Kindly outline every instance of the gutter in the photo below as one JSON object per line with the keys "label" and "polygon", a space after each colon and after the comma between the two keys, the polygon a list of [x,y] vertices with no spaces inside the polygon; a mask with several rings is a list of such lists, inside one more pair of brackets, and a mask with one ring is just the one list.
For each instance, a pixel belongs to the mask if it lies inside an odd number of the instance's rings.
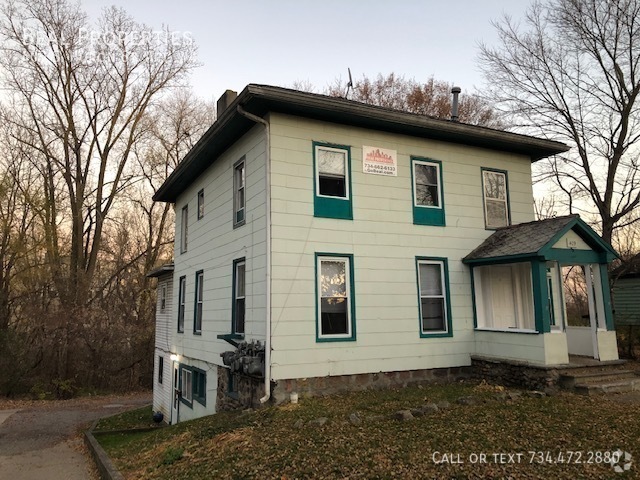
{"label": "gutter", "polygon": [[271,396],[271,332],[271,297],[271,184],[270,177],[271,171],[270,164],[271,160],[270,153],[270,127],[269,122],[262,118],[246,111],[238,104],[237,112],[247,118],[257,123],[264,125],[266,137],[265,182],[265,191],[266,199],[265,203],[266,211],[266,272],[265,276],[266,286],[266,309],[265,344],[265,364],[264,381],[265,395],[259,399],[261,404],[267,403]]}

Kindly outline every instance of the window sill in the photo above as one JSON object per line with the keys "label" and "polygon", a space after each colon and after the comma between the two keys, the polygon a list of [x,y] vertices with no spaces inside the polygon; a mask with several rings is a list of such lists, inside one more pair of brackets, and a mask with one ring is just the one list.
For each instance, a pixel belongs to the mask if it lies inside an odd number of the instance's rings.
{"label": "window sill", "polygon": [[324,336],[326,337],[317,337],[316,340],[317,343],[334,342],[347,342],[356,341],[356,340],[355,336],[343,337],[328,337]]}
{"label": "window sill", "polygon": [[193,335],[200,336],[202,335],[202,331],[195,331],[194,330]]}
{"label": "window sill", "polygon": [[440,331],[436,331],[432,332],[420,332],[420,338],[440,338],[453,337],[453,333],[452,332]]}
{"label": "window sill", "polygon": [[223,340],[229,343],[236,348],[237,348],[240,342],[236,342],[236,340],[244,340],[244,335],[242,334],[237,334],[231,333],[229,334],[221,334],[217,335],[217,339]]}
{"label": "window sill", "polygon": [[536,330],[526,329],[518,329],[514,328],[508,329],[498,329],[484,328],[478,327],[473,330],[480,332],[490,332],[507,333],[530,334],[540,334]]}

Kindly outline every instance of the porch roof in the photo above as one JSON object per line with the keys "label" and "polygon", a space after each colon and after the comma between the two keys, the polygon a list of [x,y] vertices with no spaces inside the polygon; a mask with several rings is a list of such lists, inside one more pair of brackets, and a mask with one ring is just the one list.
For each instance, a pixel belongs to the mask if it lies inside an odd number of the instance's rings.
{"label": "porch roof", "polygon": [[[569,215],[504,227],[500,228],[485,240],[462,260],[465,264],[478,265],[524,261],[534,258],[542,260],[562,260],[571,263],[572,258],[577,263],[584,261],[602,263],[609,262],[618,256],[614,249],[607,243],[590,227],[580,219],[579,215]],[[571,229],[592,249],[588,250],[561,249],[553,247]]]}
{"label": "porch roof", "polygon": [[160,266],[156,268],[149,272],[146,276],[149,278],[155,278],[168,274],[173,273],[174,269],[174,263],[172,262]]}

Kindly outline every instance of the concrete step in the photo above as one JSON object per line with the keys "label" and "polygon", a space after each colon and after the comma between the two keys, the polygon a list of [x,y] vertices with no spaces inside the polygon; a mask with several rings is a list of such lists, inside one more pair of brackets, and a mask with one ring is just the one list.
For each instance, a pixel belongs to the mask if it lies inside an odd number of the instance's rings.
{"label": "concrete step", "polygon": [[575,388],[576,385],[595,384],[609,384],[627,380],[630,379],[640,379],[632,370],[608,370],[604,371],[600,370],[586,370],[586,369],[579,373],[574,373],[570,374],[566,373],[561,374],[559,378],[559,384],[562,388],[569,389]]}
{"label": "concrete step", "polygon": [[635,391],[640,391],[640,378],[636,377],[637,378],[630,378],[608,383],[595,383],[577,384],[572,388],[576,393],[584,395],[601,395],[619,393],[625,393]]}

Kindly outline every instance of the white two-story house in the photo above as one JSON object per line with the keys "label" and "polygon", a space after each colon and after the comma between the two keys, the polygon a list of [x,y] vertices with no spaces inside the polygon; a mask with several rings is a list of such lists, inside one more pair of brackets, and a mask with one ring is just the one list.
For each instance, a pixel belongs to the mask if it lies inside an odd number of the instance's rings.
{"label": "white two-story house", "polygon": [[[534,222],[531,163],[568,150],[557,142],[381,108],[337,98],[252,83],[238,95],[228,90],[220,100],[217,120],[161,187],[154,199],[176,205],[175,265],[159,269],[158,329],[154,407],[173,423],[235,406],[286,400],[293,391],[302,395],[457,377],[477,357],[546,366],[567,363],[577,341],[583,354],[602,360],[617,359],[606,267],[616,253],[575,215]],[[561,271],[564,265],[583,265],[590,291],[589,325],[575,339],[566,326]]]}

